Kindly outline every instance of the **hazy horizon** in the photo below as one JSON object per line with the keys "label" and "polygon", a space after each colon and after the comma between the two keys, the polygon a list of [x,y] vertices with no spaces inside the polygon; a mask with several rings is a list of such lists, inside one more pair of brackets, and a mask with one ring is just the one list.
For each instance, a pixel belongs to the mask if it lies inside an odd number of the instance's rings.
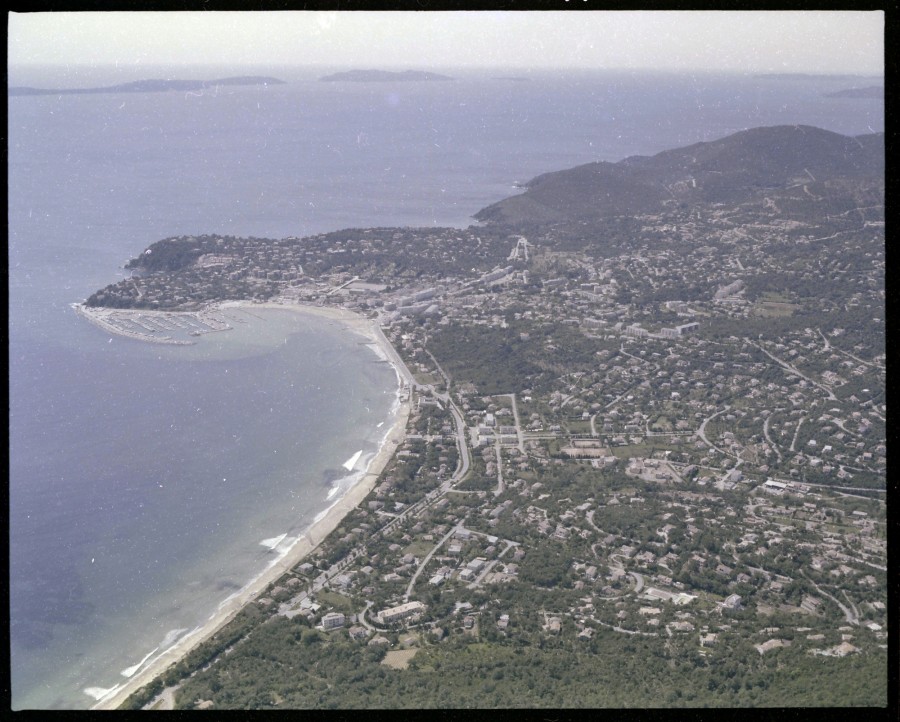
{"label": "hazy horizon", "polygon": [[505,11],[353,12],[314,11],[110,12],[8,13],[8,65],[19,68],[52,64],[79,67],[108,65],[136,70],[159,65],[311,66],[399,69],[486,68],[511,72],[542,69],[779,73],[872,75],[883,73],[884,43],[884,12],[878,11],[662,11],[515,12]]}
{"label": "hazy horizon", "polygon": [[[149,79],[208,81],[241,76],[269,76],[287,83],[315,81],[332,73],[356,70],[384,70],[389,71],[422,70],[414,66],[391,67],[374,64],[299,64],[270,63],[240,64],[216,62],[212,63],[159,63],[137,66],[106,64],[90,66],[75,66],[55,64],[8,66],[7,88],[30,87],[47,90],[107,87]],[[663,69],[534,67],[528,69],[518,68],[438,66],[429,68],[429,72],[443,74],[460,81],[508,77],[516,77],[538,82],[547,77],[619,77],[623,79],[645,77],[691,77],[700,83],[705,78],[747,78],[779,75],[789,82],[791,77],[843,81],[852,86],[884,84],[884,74],[844,73],[767,73],[746,71],[705,69],[701,71]]]}

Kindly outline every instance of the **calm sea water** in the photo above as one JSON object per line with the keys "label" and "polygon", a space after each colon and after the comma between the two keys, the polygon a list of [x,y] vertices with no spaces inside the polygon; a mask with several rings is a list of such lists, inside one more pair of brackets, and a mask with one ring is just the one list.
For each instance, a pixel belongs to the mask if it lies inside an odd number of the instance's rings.
{"label": "calm sea water", "polygon": [[[262,542],[299,534],[328,504],[337,468],[356,451],[374,452],[394,401],[396,377],[368,348],[333,324],[276,310],[190,348],[155,346],[110,336],[78,318],[68,306],[122,276],[122,262],[167,235],[206,233],[279,237],[353,227],[400,225],[467,225],[476,210],[513,192],[513,184],[547,171],[593,161],[647,154],[761,125],[805,123],[852,135],[883,130],[883,102],[825,98],[825,92],[874,82],[742,77],[531,73],[529,82],[509,82],[470,72],[451,83],[348,84],[316,82],[314,72],[270,67],[260,72],[290,81],[282,86],[214,89],[199,93],[21,97],[9,98],[10,597],[13,704],[17,708],[86,708],[95,701],[84,690],[108,689],[125,679],[121,673],[196,626],[278,554]],[[101,85],[148,77],[212,78],[248,73],[247,69],[151,70],[127,77],[107,68],[76,76],[53,69],[12,70],[9,84],[60,87]]]}

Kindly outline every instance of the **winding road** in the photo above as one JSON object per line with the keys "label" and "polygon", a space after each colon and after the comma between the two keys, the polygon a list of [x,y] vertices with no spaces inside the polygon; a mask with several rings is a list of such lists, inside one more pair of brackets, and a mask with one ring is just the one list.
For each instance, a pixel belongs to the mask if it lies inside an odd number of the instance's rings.
{"label": "winding road", "polygon": [[764,421],[763,430],[764,437],[776,454],[780,463],[783,457],[777,445],[770,436],[769,429],[769,425],[771,420],[774,415],[774,412],[768,415]]}
{"label": "winding road", "polygon": [[734,455],[719,448],[709,441],[705,433],[706,425],[714,418],[729,411],[731,407],[727,404],[723,409],[704,419],[697,432],[698,436],[702,439],[703,442],[723,455],[734,456]]}
{"label": "winding road", "polygon": [[851,607],[846,606],[840,602],[833,596],[820,587],[801,570],[801,574],[814,585],[813,586],[818,592],[832,601],[838,606],[844,615],[847,622],[852,625],[857,626],[859,625],[858,613],[854,611]]}

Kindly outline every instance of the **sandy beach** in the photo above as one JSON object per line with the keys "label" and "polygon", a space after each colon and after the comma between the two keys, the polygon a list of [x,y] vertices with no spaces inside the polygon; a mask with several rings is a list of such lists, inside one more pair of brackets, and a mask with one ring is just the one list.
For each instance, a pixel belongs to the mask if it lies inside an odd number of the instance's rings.
{"label": "sandy beach", "polygon": [[[281,560],[264,572],[218,610],[199,630],[180,639],[170,648],[151,660],[130,678],[112,689],[90,709],[116,709],[133,693],[150,682],[231,621],[243,607],[254,600],[266,587],[302,561],[324,539],[337,527],[345,516],[362,502],[374,487],[377,479],[404,438],[410,409],[409,402],[402,397],[394,424],[386,435],[384,442],[368,466],[361,480],[333,505],[322,518],[308,529]],[[345,309],[268,303],[225,302],[215,307],[276,308],[333,319],[345,325],[347,329],[371,339],[383,356],[394,366],[404,386],[408,386],[412,378],[399,356],[384,336],[376,322]]]}

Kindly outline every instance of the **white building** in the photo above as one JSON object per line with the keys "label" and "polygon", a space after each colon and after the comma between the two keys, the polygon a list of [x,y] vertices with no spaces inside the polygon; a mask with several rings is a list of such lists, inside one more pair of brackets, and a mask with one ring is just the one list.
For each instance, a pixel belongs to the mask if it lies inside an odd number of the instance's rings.
{"label": "white building", "polygon": [[400,620],[423,612],[426,607],[422,602],[417,601],[413,601],[394,607],[385,609],[377,614],[378,620],[382,623],[388,623]]}
{"label": "white building", "polygon": [[345,623],[346,619],[344,614],[339,612],[331,612],[324,615],[322,619],[322,625],[324,629],[332,629],[342,627]]}

